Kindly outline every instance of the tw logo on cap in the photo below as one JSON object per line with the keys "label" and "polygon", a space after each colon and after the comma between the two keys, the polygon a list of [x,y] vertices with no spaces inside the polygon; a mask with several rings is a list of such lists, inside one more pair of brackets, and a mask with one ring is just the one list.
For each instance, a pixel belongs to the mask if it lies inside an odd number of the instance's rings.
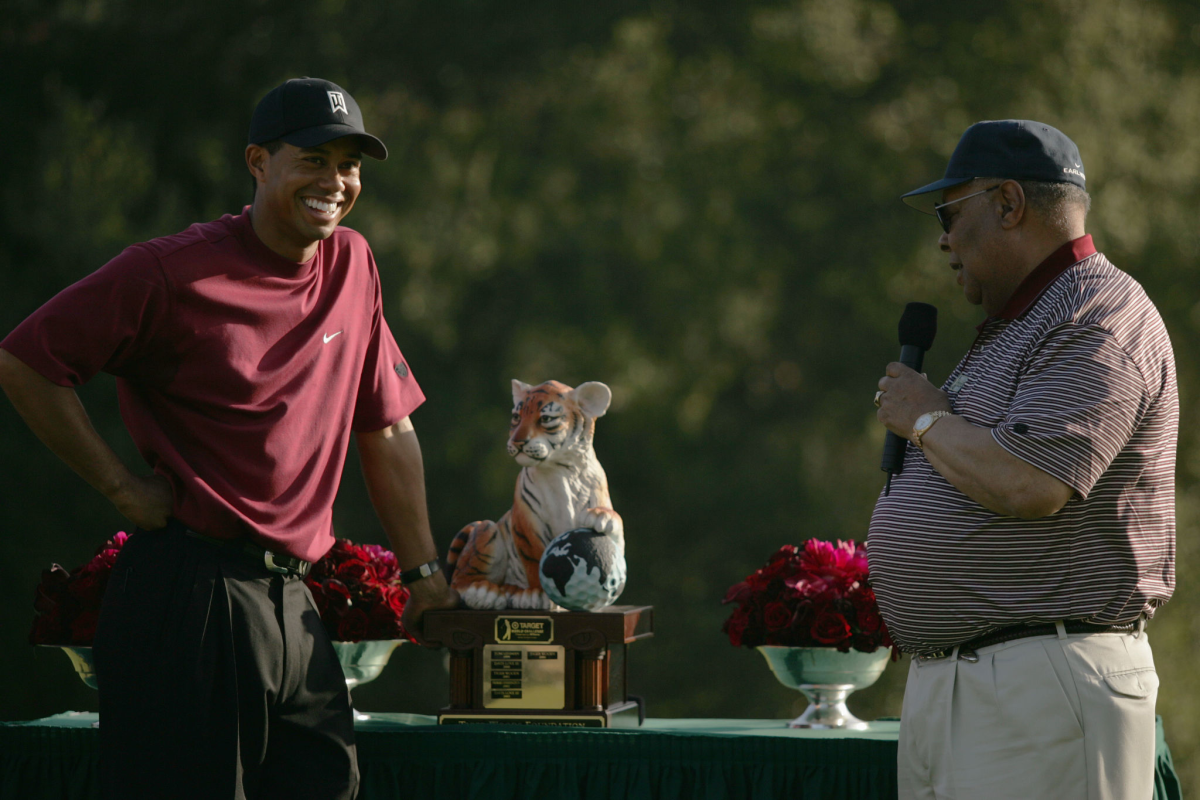
{"label": "tw logo on cap", "polygon": [[335,91],[329,91],[327,92],[333,113],[340,112],[344,114],[348,114],[348,110],[343,93]]}

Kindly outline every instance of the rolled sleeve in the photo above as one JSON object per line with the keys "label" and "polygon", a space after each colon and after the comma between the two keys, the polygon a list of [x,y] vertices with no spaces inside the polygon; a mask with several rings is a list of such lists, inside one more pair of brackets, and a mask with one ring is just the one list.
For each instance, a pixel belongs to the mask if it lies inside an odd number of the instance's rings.
{"label": "rolled sleeve", "polygon": [[1146,383],[1136,364],[1108,331],[1092,326],[1066,325],[1053,330],[1034,353],[1025,368],[1005,419],[993,431],[993,437],[1005,450],[1069,485],[1083,499],[1129,440],[1149,401]]}

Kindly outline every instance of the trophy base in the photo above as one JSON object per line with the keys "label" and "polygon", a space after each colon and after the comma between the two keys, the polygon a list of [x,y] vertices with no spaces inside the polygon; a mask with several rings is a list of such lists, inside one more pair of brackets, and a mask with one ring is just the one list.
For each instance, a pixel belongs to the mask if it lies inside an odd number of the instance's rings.
{"label": "trophy base", "polygon": [[450,704],[438,714],[438,724],[550,725],[562,727],[637,727],[644,717],[643,705],[627,692],[627,651],[630,643],[653,636],[653,609],[648,606],[612,606],[592,612],[553,612],[541,610],[452,610],[427,612],[424,619],[424,641],[450,649]]}
{"label": "trophy base", "polygon": [[638,728],[644,715],[638,702],[629,701],[615,704],[602,711],[587,712],[583,711],[526,710],[489,710],[479,711],[461,710],[444,711],[438,714],[438,725],[461,724],[523,725],[538,725],[567,728]]}

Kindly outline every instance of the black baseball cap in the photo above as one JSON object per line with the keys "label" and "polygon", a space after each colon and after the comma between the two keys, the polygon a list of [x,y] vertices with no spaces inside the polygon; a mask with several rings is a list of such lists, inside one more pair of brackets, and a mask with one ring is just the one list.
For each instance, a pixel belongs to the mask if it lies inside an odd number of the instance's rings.
{"label": "black baseball cap", "polygon": [[303,77],[289,80],[267,93],[258,104],[252,117],[248,139],[248,144],[261,144],[278,139],[298,147],[314,147],[337,138],[350,135],[360,137],[363,153],[379,160],[387,159],[387,149],[381,140],[366,132],[358,104],[349,93],[334,83],[316,78]]}
{"label": "black baseball cap", "polygon": [[1047,124],[1028,120],[979,121],[968,128],[959,141],[950,159],[943,178],[902,195],[902,200],[920,210],[932,213],[932,206],[938,199],[922,197],[979,178],[994,178],[1069,183],[1086,189],[1084,168],[1077,146],[1062,132]]}

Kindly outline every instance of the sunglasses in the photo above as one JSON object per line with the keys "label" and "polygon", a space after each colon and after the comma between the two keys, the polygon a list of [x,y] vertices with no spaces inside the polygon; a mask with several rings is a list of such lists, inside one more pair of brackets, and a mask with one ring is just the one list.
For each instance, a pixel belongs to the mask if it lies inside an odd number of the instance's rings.
{"label": "sunglasses", "polygon": [[948,234],[950,229],[950,218],[943,215],[941,209],[980,195],[982,195],[999,188],[1003,184],[998,184],[994,186],[945,203],[935,205],[933,210],[944,232]]}

